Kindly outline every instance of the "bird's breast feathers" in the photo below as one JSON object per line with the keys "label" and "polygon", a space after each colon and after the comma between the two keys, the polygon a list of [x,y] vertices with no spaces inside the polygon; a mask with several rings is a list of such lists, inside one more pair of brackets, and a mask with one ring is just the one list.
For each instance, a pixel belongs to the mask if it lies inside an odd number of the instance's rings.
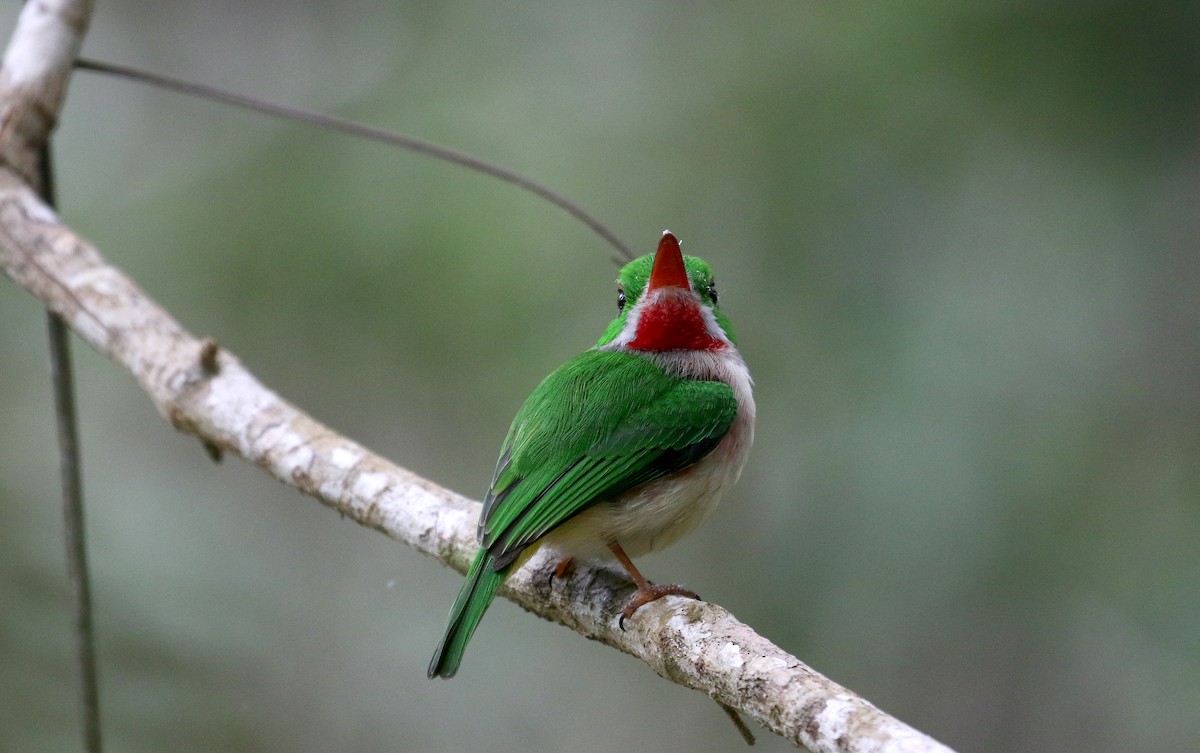
{"label": "bird's breast feathers", "polygon": [[736,402],[736,414],[727,431],[712,450],[697,462],[672,474],[638,486],[613,499],[592,506],[567,521],[547,537],[548,543],[565,552],[579,556],[605,556],[607,552],[604,542],[616,539],[631,557],[665,547],[695,529],[715,508],[723,491],[737,481],[747,458],[754,434],[755,412],[751,378],[743,360],[735,348],[703,351],[673,351],[629,354],[633,357],[648,358],[673,377],[701,381],[719,382],[729,386]]}

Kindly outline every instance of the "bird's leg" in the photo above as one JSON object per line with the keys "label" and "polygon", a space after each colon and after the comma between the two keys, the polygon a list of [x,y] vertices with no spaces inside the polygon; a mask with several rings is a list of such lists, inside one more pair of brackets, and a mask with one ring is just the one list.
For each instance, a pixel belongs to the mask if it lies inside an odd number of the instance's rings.
{"label": "bird's leg", "polygon": [[677,595],[699,600],[699,595],[678,585],[653,585],[643,577],[617,542],[612,541],[607,543],[610,550],[636,584],[637,590],[623,611],[618,626],[624,631],[624,621],[630,618],[642,606],[668,595]]}
{"label": "bird's leg", "polygon": [[574,563],[574,557],[568,556],[561,559],[557,564],[550,576],[550,582],[552,585],[554,578],[562,579],[572,570]]}

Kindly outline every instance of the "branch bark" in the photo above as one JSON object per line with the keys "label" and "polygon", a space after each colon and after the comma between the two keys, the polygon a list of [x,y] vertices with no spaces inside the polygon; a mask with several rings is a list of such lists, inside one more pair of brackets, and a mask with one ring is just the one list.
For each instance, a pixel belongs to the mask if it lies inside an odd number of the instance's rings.
{"label": "branch bark", "polygon": [[[309,417],[261,384],[231,353],[186,331],[129,277],[105,261],[95,247],[77,235],[35,194],[27,149],[41,144],[55,121],[76,49],[49,34],[39,41],[36,28],[18,27],[0,75],[0,155],[7,166],[0,170],[0,264],[7,275],[57,313],[85,341],[128,371],[160,412],[177,429],[195,435],[210,449],[235,454],[350,518],[462,571],[476,550],[475,527],[479,505],[399,467]],[[663,677],[701,691],[797,744],[818,752],[944,752],[950,750],[806,666],[716,605],[670,597],[644,607],[624,632],[617,621],[631,586],[618,574],[602,567],[579,567],[568,579],[549,579],[555,563],[541,555],[510,578],[500,593],[532,612],[637,657]],[[87,3],[41,3],[59,8],[62,19],[86,17]],[[37,60],[39,65],[12,70],[13,60]]]}
{"label": "branch bark", "polygon": [[[23,9],[0,75],[0,89],[10,94],[0,98],[5,107],[0,113],[0,133],[7,134],[14,163],[49,206],[54,206],[54,185],[49,138],[65,93],[70,63],[77,55],[90,18],[90,4],[28,3]],[[83,749],[91,753],[102,751],[101,723],[90,577],[87,555],[85,513],[77,418],[68,329],[59,314],[47,311],[52,390],[55,405],[63,504],[63,527],[68,581],[73,613],[77,667],[76,678],[81,711]],[[36,155],[36,164],[30,165],[24,161]]]}

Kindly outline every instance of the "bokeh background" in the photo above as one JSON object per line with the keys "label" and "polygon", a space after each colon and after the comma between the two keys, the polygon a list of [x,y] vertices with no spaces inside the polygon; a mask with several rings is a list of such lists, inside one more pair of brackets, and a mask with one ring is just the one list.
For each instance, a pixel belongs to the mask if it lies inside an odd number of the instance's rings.
{"label": "bokeh background", "polygon": [[[1200,11],[1196,2],[752,3],[232,2],[113,2],[99,3],[84,54],[327,111],[428,138],[505,164],[571,195],[646,253],[666,226],[712,264],[758,388],[758,441],[742,481],[701,532],[642,563],[650,577],[687,583],[834,679],[960,751],[1193,751],[1200,728]],[[61,213],[194,332],[215,337],[286,398],[402,465],[467,495],[482,495],[510,416],[544,373],[597,339],[615,309],[612,250],[557,209],[496,181],[430,159],[91,74],[76,76],[56,143]],[[501,602],[491,610],[454,682],[427,682],[424,670],[461,576],[337,515],[234,459],[214,467],[196,441],[171,431],[124,373],[84,347],[76,347],[105,734],[112,751],[723,751],[741,748],[736,732],[710,700],[662,680],[637,662]],[[6,280],[0,293],[0,750],[72,750],[78,737],[43,313],[32,298]],[[764,731],[761,750],[792,749]]]}

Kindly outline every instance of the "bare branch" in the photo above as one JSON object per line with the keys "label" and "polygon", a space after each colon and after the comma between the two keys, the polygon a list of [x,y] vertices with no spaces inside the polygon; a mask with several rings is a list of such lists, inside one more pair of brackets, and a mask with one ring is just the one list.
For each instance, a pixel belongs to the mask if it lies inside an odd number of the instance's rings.
{"label": "bare branch", "polygon": [[[123,273],[105,262],[96,249],[73,233],[21,180],[7,171],[0,174],[0,263],[8,275],[56,311],[92,346],[128,369],[165,418],[179,429],[245,459],[354,520],[462,570],[474,553],[477,504],[412,474],[313,420],[259,383],[233,355],[189,334]],[[540,557],[510,577],[501,593],[530,611],[644,660],[660,675],[714,697],[788,739],[816,751],[947,751],[945,747],[879,710],[864,699],[819,674],[762,637],[717,605],[670,597],[644,607],[625,632],[616,625],[631,585],[610,570],[581,568],[570,579],[549,581],[555,562]]]}
{"label": "bare branch", "polygon": [[[206,446],[235,454],[349,517],[463,571],[474,553],[477,504],[404,470],[310,418],[259,383],[232,354],[191,335],[123,273],[107,263],[95,248],[72,232],[33,190],[37,154],[57,116],[77,43],[55,42],[51,34],[46,49],[11,44],[0,79],[0,156],[13,169],[0,169],[0,268],[39,299],[93,347],[127,369],[161,413],[175,428],[196,435]],[[570,578],[549,580],[555,563],[541,556],[509,578],[501,593],[530,611],[639,658],[665,678],[703,692],[797,744],[818,752],[949,751],[946,747],[883,712],[864,699],[819,674],[762,637],[718,605],[669,597],[645,606],[623,632],[617,622],[631,587],[619,574],[603,568],[579,567]],[[79,3],[83,16],[69,14],[70,3],[37,0],[27,3],[82,32],[90,5]]]}
{"label": "bare branch", "polygon": [[[24,5],[0,72],[0,134],[5,140],[4,158],[34,186],[48,204],[54,205],[53,178],[48,141],[64,97],[68,78],[90,18],[91,2],[60,2],[31,2]],[[65,553],[73,612],[77,662],[77,684],[81,708],[83,748],[90,753],[100,753],[102,744],[91,591],[87,554],[80,454],[68,330],[59,314],[47,311],[52,384],[56,414],[63,502]]]}
{"label": "bare branch", "polygon": [[15,170],[32,186],[39,187],[39,163],[42,152],[57,121],[71,72],[90,19],[92,6],[91,0],[37,0],[24,3],[17,26],[6,50],[0,75],[0,158]]}

